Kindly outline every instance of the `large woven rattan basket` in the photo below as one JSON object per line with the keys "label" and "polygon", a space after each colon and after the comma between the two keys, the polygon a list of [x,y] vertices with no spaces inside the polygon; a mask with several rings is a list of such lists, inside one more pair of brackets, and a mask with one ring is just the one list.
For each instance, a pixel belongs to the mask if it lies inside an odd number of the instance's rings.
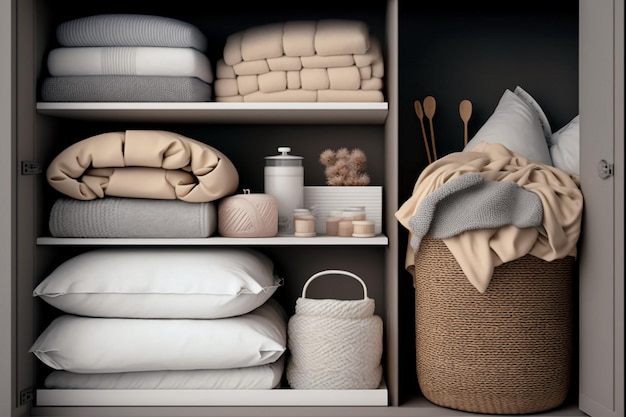
{"label": "large woven rattan basket", "polygon": [[540,412],[555,408],[564,402],[568,393],[571,377],[573,332],[574,258],[570,257],[550,262],[529,255],[496,267],[488,288],[482,295],[473,287],[442,240],[426,236],[415,255],[414,266],[416,350],[416,373],[421,393],[430,401],[440,406],[472,412],[495,414],[522,414]]}

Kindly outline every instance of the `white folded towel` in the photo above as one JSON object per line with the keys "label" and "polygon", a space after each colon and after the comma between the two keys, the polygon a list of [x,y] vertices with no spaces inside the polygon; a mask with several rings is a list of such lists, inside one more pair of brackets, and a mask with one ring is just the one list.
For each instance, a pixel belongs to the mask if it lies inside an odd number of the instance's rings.
{"label": "white folded towel", "polygon": [[49,72],[53,76],[108,75],[135,75],[158,76],[189,76],[196,77],[208,83],[212,83],[214,78],[210,62],[207,56],[198,50],[191,48],[152,47],[60,47],[49,52],[47,63]]}

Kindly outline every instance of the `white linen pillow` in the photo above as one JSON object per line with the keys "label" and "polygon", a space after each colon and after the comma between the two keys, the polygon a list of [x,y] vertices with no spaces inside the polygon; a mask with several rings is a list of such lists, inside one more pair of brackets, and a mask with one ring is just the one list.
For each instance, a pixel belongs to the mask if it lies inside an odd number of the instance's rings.
{"label": "white linen pillow", "polygon": [[262,253],[248,248],[196,247],[189,248],[170,247],[107,248],[96,249],[76,256],[62,263],[34,289],[33,296],[41,298],[51,305],[67,313],[85,316],[129,318],[221,318],[245,314],[260,306],[269,299],[282,284],[282,280],[275,272],[272,260]]}
{"label": "white linen pillow", "polygon": [[564,171],[574,175],[580,175],[580,135],[579,114],[568,123],[556,132],[552,133],[550,151],[554,166]]}
{"label": "white linen pillow", "polygon": [[270,389],[278,387],[281,382],[285,361],[284,353],[277,361],[269,364],[248,367],[227,369],[210,369],[147,371],[115,373],[78,373],[61,370],[54,370],[45,378],[44,387],[51,389],[193,389],[204,390],[227,389]]}
{"label": "white linen pillow", "polygon": [[274,362],[286,351],[286,313],[276,300],[270,299],[264,305],[244,315],[219,319],[142,319],[85,317],[67,314],[57,317],[36,340],[29,350],[40,360],[51,368],[79,373],[97,373],[205,369],[223,369],[263,365]]}
{"label": "white linen pillow", "polygon": [[508,88],[501,97],[497,106],[493,113],[465,147],[462,151],[469,151],[480,142],[499,143],[511,150],[535,162],[552,165],[550,154],[542,126],[536,111]]}
{"label": "white linen pillow", "polygon": [[536,100],[526,91],[520,86],[516,86],[514,93],[523,100],[530,107],[534,110],[541,124],[545,139],[548,144],[552,134],[552,129],[550,124],[542,108]]}

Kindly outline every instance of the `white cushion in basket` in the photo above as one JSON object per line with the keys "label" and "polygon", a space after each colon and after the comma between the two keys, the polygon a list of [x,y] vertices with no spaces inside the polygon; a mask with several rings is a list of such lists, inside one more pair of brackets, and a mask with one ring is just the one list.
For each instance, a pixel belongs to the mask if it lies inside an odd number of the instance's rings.
{"label": "white cushion in basket", "polygon": [[580,143],[579,114],[568,123],[556,132],[552,133],[550,151],[554,166],[564,171],[574,175],[580,175],[579,158],[580,160]]}
{"label": "white cushion in basket", "polygon": [[469,151],[480,142],[499,143],[511,150],[535,162],[552,165],[550,154],[541,120],[536,110],[516,94],[507,89],[501,97],[497,106],[493,113],[466,146],[463,151]]}
{"label": "white cushion in basket", "polygon": [[273,263],[270,258],[260,252],[247,248],[197,247],[188,248],[164,247],[106,248],[93,250],[73,257],[60,265],[34,289],[33,295],[40,297],[48,303],[64,312],[83,316],[133,318],[219,318],[245,314],[260,306],[270,298],[282,283],[282,279],[275,274]]}
{"label": "white cushion in basket", "polygon": [[42,362],[54,369],[82,373],[100,373],[169,370],[214,369],[224,369],[262,365],[274,362],[286,351],[286,338],[287,318],[285,312],[276,300],[270,299],[264,305],[244,315],[219,319],[135,319],[86,317],[66,314],[56,318],[37,339],[30,349]]}

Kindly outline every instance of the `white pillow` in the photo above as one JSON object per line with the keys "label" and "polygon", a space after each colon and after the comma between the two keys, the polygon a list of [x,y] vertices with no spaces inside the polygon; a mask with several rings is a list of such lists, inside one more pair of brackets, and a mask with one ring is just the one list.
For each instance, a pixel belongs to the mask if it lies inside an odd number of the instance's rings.
{"label": "white pillow", "polygon": [[465,147],[463,151],[469,151],[480,142],[499,143],[511,150],[535,162],[552,165],[548,146],[545,137],[541,122],[535,110],[513,92],[507,89],[502,96],[494,112]]}
{"label": "white pillow", "polygon": [[549,122],[542,108],[534,98],[526,91],[520,86],[516,86],[514,93],[523,100],[530,107],[534,110],[541,124],[545,139],[548,144],[552,134],[552,130]]}
{"label": "white pillow", "polygon": [[82,373],[100,373],[169,370],[222,369],[256,366],[274,362],[286,351],[286,314],[277,301],[270,299],[262,306],[244,315],[219,319],[138,319],[82,317],[68,314],[57,317],[36,340],[29,351],[44,363],[54,369]]}
{"label": "white pillow", "polygon": [[199,389],[204,390],[227,389],[272,389],[280,385],[285,363],[285,355],[282,355],[277,361],[269,364],[248,367],[228,369],[143,371],[142,372],[104,373],[78,373],[60,370],[52,371],[46,378],[44,384],[46,388],[53,389]]}
{"label": "white pillow", "polygon": [[248,313],[268,300],[282,283],[282,279],[275,274],[273,263],[270,258],[260,252],[246,248],[200,247],[185,248],[176,247],[106,248],[93,250],[76,256],[61,264],[34,289],[33,296],[38,296],[53,306],[67,313],[95,317],[142,318],[223,318]]}
{"label": "white pillow", "polygon": [[564,171],[574,175],[580,175],[579,162],[580,164],[580,141],[579,114],[568,123],[552,135],[551,140],[550,152],[554,166]]}

